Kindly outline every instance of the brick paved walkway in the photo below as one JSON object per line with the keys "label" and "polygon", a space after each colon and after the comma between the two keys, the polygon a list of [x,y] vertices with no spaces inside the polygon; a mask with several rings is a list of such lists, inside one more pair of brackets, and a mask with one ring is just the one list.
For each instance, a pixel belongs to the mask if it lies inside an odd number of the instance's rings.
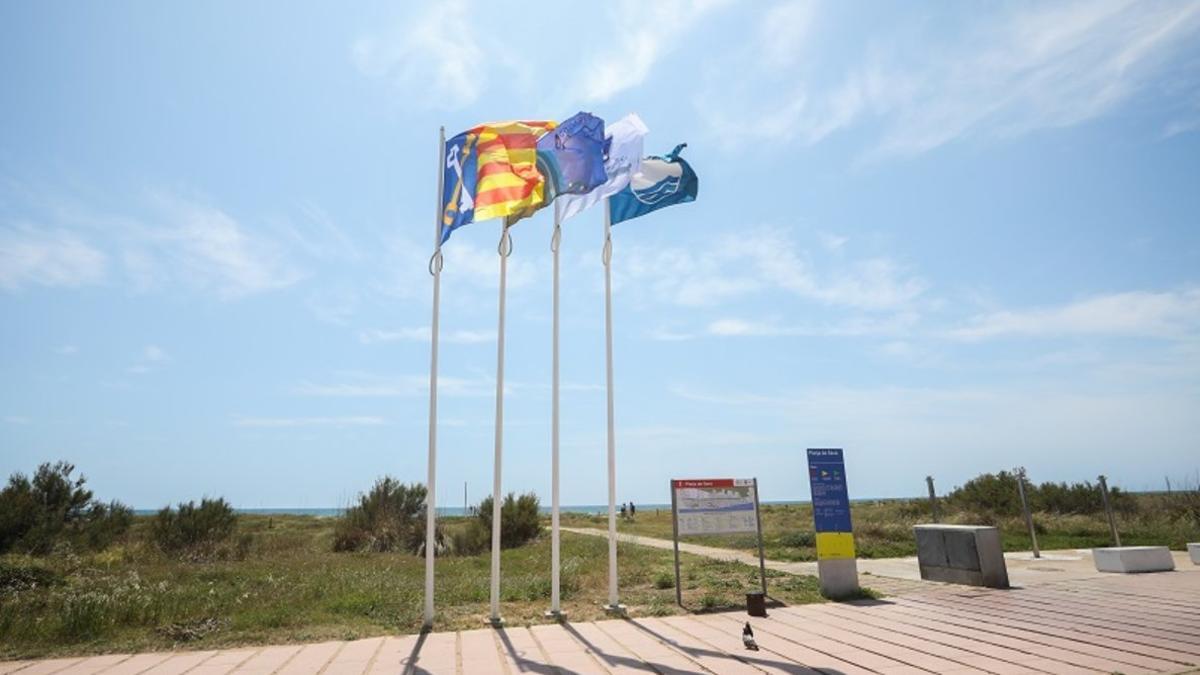
{"label": "brick paved walkway", "polygon": [[1175,572],[1141,575],[1110,575],[1061,580],[1005,591],[936,585],[882,601],[775,608],[769,617],[751,619],[761,651],[745,651],[739,638],[745,614],[729,613],[463,631],[314,644],[244,648],[215,651],[122,655],[0,663],[0,675],[269,675],[352,675],[383,673],[481,674],[728,673],[877,674],[939,673],[961,675],[970,673],[1071,675],[1077,673],[1181,673],[1200,665],[1200,569],[1188,565]]}

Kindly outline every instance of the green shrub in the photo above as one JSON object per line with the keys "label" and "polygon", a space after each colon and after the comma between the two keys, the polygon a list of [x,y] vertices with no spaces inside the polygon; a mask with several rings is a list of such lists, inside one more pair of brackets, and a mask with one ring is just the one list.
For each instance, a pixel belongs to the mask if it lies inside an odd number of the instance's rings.
{"label": "green shrub", "polygon": [[490,547],[490,531],[486,529],[480,519],[473,518],[468,520],[464,526],[453,530],[451,534],[450,552],[455,555],[466,556],[475,555],[487,551]]}
{"label": "green shrub", "polygon": [[661,590],[673,588],[675,584],[674,573],[667,571],[660,571],[654,578],[654,587]]}
{"label": "green shrub", "polygon": [[[217,557],[229,557],[232,551],[223,545],[230,540],[236,529],[238,517],[229,503],[222,498],[215,499],[203,498],[198,506],[194,502],[180,503],[177,510],[167,506],[160,510],[151,523],[149,531],[151,540],[162,552],[197,559]],[[238,542],[238,553],[243,554],[248,541],[243,539]]]}
{"label": "green shrub", "polygon": [[14,472],[5,488],[0,491],[0,554],[14,550],[43,556],[59,545],[88,549],[103,549],[126,531],[132,521],[132,509],[115,501],[105,504],[94,499],[91,491],[85,488],[85,476],[72,477],[75,468],[71,463],[61,462],[41,464],[32,479]]}
{"label": "green shrub", "polygon": [[[360,494],[358,504],[349,508],[338,520],[335,526],[333,551],[371,551],[375,552],[406,551],[423,556],[426,528],[426,487],[420,483],[404,484],[388,475],[377,480],[369,492]],[[445,535],[439,527],[436,531],[436,544],[439,554],[445,547]]]}
{"label": "green shrub", "polygon": [[[1004,471],[995,474],[981,474],[951,492],[946,501],[954,508],[1003,516],[1021,515],[1021,508],[1016,474]],[[1033,511],[1060,514],[1098,514],[1104,512],[1103,499],[1098,485],[1085,481],[1080,483],[1046,482],[1039,485],[1027,484],[1026,489],[1030,507]],[[1129,516],[1137,511],[1137,503],[1133,496],[1117,488],[1110,488],[1109,500],[1113,510]]]}
{"label": "green shrub", "polygon": [[802,531],[785,532],[779,539],[779,545],[796,548],[811,547],[815,546],[815,533]]}
{"label": "green shrub", "polygon": [[[541,521],[539,513],[539,500],[535,493],[529,492],[518,497],[513,493],[508,493],[501,506],[501,549],[518,547],[536,538],[541,533]],[[478,508],[478,517],[486,532],[491,533],[493,501],[490,496],[482,501]]]}
{"label": "green shrub", "polygon": [[983,474],[968,481],[963,485],[954,489],[947,498],[954,508],[1003,515],[1015,515],[1021,512],[1017,478],[1014,474],[1007,471],[1001,471],[996,474]]}
{"label": "green shrub", "polygon": [[54,570],[38,566],[20,566],[0,561],[0,592],[11,591],[21,591],[60,585],[65,582],[63,576]]}

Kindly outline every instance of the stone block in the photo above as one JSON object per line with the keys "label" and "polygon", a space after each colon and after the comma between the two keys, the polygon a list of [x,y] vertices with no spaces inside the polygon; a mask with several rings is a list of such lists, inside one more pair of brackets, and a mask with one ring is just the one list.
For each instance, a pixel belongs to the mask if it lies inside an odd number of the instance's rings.
{"label": "stone block", "polygon": [[1009,588],[1009,582],[998,528],[982,526],[925,524],[914,526],[914,532],[917,540],[919,569],[923,579],[968,585],[998,588]]}
{"label": "stone block", "polygon": [[1096,569],[1101,572],[1132,573],[1170,571],[1175,569],[1174,560],[1169,549],[1165,546],[1129,546],[1123,547],[1096,548],[1092,551]]}
{"label": "stone block", "polygon": [[1200,543],[1188,543],[1187,546],[1190,558],[1193,564],[1200,565]]}

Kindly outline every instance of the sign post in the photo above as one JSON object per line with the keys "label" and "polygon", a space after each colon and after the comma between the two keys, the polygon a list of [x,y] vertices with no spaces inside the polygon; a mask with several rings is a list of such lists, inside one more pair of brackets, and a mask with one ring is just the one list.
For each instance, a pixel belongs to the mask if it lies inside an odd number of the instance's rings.
{"label": "sign post", "polygon": [[766,584],[756,479],[680,479],[671,481],[672,508],[675,558],[675,578],[677,602],[682,606],[681,584],[678,549],[679,536],[739,533],[755,533],[758,539],[761,585],[765,597]]}
{"label": "sign post", "polygon": [[859,591],[850,509],[842,449],[808,449],[807,454],[813,509],[819,575],[822,594],[832,599],[852,595]]}

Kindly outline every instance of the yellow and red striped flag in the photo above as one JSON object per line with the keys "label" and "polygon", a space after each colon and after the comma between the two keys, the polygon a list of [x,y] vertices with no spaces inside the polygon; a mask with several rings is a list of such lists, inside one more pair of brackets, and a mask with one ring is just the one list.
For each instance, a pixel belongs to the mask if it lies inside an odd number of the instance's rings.
{"label": "yellow and red striped flag", "polygon": [[470,131],[477,135],[477,181],[474,198],[474,217],[476,221],[507,216],[541,204],[544,200],[544,177],[536,168],[537,140],[557,126],[555,121],[515,121],[480,125]]}

